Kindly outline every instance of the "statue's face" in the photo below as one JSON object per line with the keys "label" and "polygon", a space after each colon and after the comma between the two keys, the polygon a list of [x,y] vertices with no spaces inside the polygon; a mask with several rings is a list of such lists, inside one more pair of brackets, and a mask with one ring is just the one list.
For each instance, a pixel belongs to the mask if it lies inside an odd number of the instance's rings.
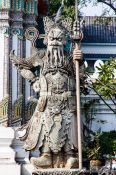
{"label": "statue's face", "polygon": [[63,31],[57,27],[52,29],[51,29],[48,35],[48,46],[59,47],[57,46],[63,47],[63,46],[65,42],[65,36]]}

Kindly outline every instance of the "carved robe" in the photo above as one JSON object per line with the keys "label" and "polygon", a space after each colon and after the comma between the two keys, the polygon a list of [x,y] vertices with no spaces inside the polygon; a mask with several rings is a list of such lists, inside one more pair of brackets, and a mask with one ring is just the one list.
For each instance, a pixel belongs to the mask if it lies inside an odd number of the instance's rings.
{"label": "carved robe", "polygon": [[65,60],[64,60],[66,64],[61,66],[57,66],[60,67],[52,70],[54,71],[50,71],[52,66],[48,66],[48,65],[45,60],[44,63],[44,67],[41,74],[39,82],[40,90],[40,95],[36,109],[31,119],[26,127],[26,133],[24,137],[21,139],[26,141],[25,142],[24,148],[27,150],[38,149],[43,146],[44,140],[47,142],[52,152],[56,153],[60,151],[64,147],[65,151],[68,151],[68,149],[72,149],[77,148],[77,140],[76,119],[76,111],[75,82],[75,78],[72,72],[74,72],[73,69],[71,61],[71,59],[69,62],[65,56]]}

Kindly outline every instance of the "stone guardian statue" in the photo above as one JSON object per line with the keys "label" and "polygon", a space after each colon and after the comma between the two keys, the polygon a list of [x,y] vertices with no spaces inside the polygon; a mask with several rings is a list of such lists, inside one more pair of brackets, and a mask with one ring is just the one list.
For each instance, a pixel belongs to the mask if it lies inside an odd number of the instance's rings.
{"label": "stone guardian statue", "polygon": [[[72,26],[72,20],[70,19],[61,20],[57,22],[47,17],[44,18],[45,32],[45,37],[44,41],[47,45],[47,49],[39,50],[33,47],[33,53],[31,57],[26,59],[16,57],[16,56],[12,50],[10,56],[13,63],[20,71],[21,75],[31,83],[35,92],[39,92],[39,97],[35,111],[29,122],[19,130],[26,130],[25,134],[19,138],[24,141],[24,148],[29,151],[31,150],[38,149],[40,152],[40,157],[32,157],[30,161],[37,168],[63,168],[61,167],[70,168],[78,168],[77,149],[77,139],[76,104],[76,96],[75,73],[72,52],[71,32]],[[81,55],[81,53],[76,53],[75,51],[74,56],[77,57]],[[40,71],[39,77],[36,75],[35,71]]]}

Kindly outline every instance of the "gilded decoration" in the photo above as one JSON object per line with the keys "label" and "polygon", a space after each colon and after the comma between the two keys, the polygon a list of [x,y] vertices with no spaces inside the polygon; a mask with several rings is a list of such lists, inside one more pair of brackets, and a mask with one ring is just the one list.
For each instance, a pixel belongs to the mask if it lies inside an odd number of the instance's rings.
{"label": "gilded decoration", "polygon": [[0,103],[0,119],[1,121],[5,119],[8,119],[8,109],[9,101],[9,97],[5,97]]}
{"label": "gilded decoration", "polygon": [[21,119],[22,112],[23,102],[24,104],[24,99],[23,95],[19,97],[15,102],[13,106],[12,115],[13,115],[12,120],[12,122],[17,121],[15,120]]}

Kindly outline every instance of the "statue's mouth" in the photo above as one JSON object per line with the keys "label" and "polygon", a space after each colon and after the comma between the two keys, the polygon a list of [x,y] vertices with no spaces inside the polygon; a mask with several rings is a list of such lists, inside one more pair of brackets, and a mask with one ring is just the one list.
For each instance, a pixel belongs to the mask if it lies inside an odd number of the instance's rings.
{"label": "statue's mouth", "polygon": [[52,44],[48,45],[51,46],[53,48],[64,47],[62,45],[56,44]]}

